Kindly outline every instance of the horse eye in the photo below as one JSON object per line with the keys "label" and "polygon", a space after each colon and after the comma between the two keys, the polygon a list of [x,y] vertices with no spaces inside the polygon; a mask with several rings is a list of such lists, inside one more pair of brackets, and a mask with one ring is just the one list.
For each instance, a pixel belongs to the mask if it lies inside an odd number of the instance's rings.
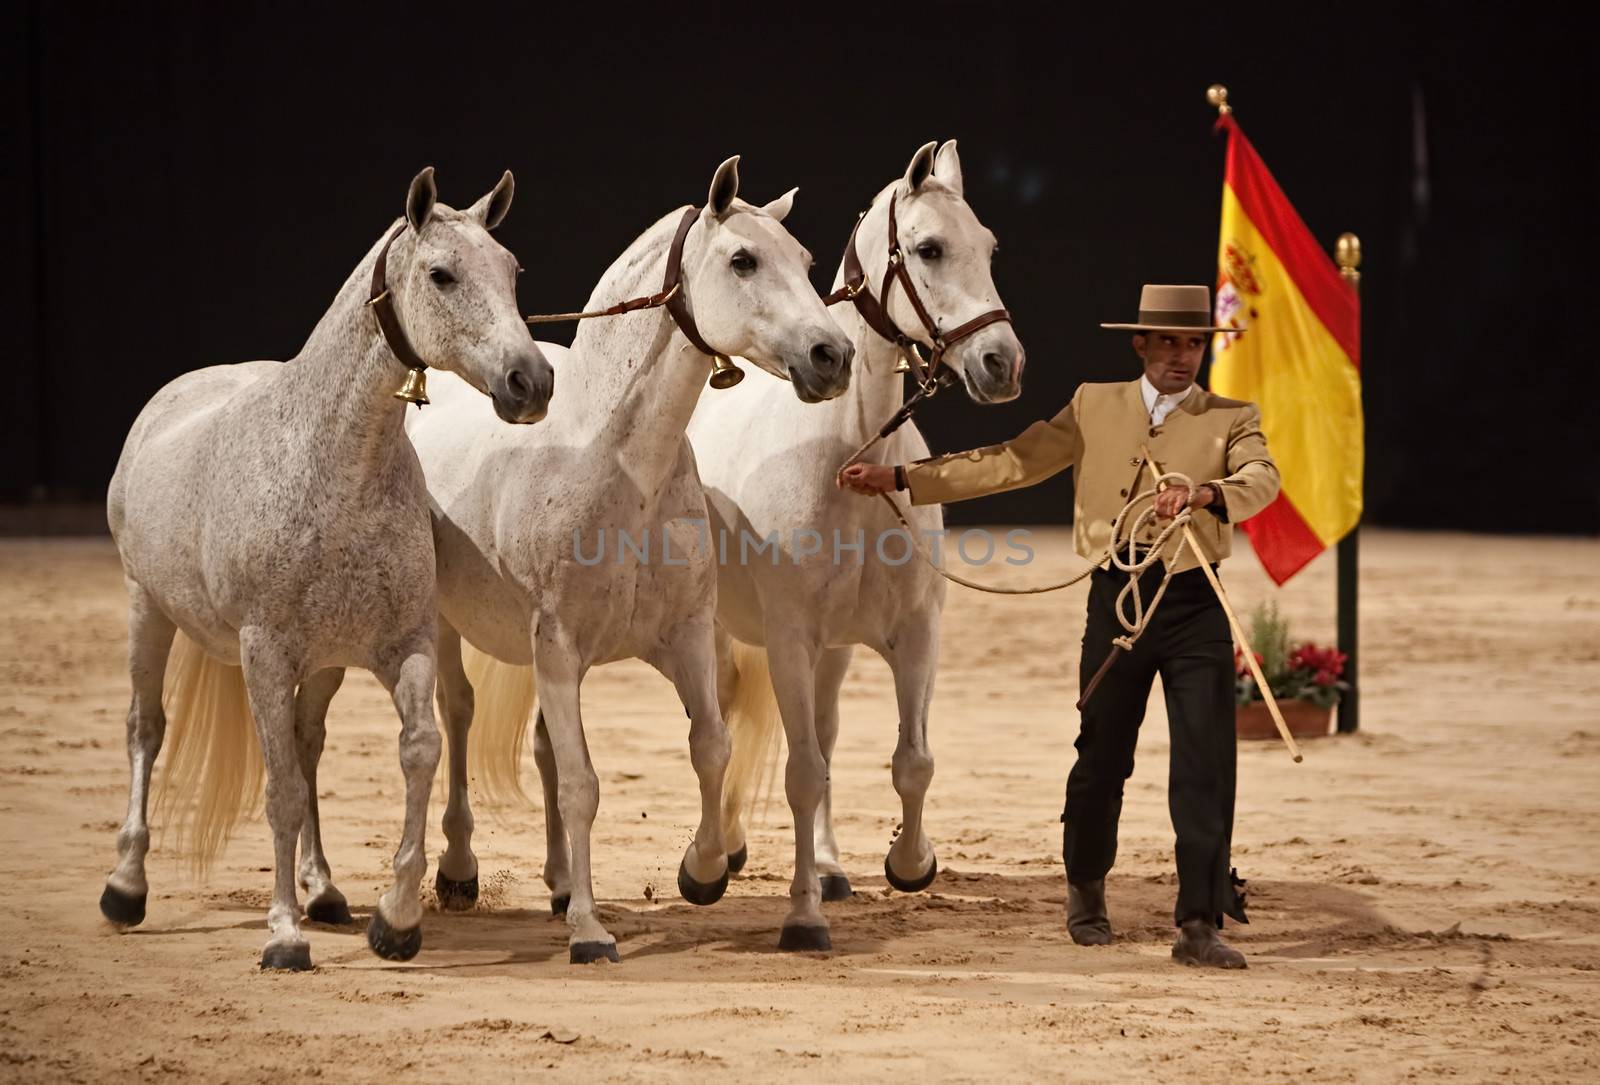
{"label": "horse eye", "polygon": [[733,254],[730,261],[730,265],[738,274],[747,275],[753,272],[757,267],[757,259],[746,250],[740,249]]}
{"label": "horse eye", "polygon": [[451,284],[456,282],[455,277],[447,270],[441,267],[430,268],[429,274],[430,278],[436,285],[443,286]]}
{"label": "horse eye", "polygon": [[919,243],[916,250],[918,256],[925,261],[936,261],[942,257],[942,247],[936,242],[930,242]]}

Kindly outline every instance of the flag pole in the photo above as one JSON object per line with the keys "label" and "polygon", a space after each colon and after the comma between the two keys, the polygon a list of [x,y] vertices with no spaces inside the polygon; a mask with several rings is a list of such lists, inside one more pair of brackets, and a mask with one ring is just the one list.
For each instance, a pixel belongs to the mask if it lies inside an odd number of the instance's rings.
{"label": "flag pole", "polygon": [[[1358,678],[1359,522],[1337,543],[1337,649],[1346,655],[1344,676],[1350,687],[1340,700],[1337,716],[1337,729],[1341,734],[1358,731],[1360,688]],[[1361,252],[1360,241],[1354,233],[1345,232],[1337,239],[1334,256],[1342,277],[1359,298]]]}

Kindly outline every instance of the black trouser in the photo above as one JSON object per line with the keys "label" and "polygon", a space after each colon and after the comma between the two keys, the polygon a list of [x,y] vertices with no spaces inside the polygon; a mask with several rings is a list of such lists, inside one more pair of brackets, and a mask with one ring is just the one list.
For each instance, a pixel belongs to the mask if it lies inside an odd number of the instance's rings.
{"label": "black trouser", "polygon": [[[1202,916],[1220,924],[1222,914],[1247,923],[1229,868],[1236,766],[1233,648],[1227,618],[1200,568],[1175,576],[1152,621],[1131,652],[1120,653],[1082,712],[1077,759],[1068,777],[1064,822],[1063,855],[1069,881],[1079,884],[1103,878],[1114,864],[1124,785],[1133,770],[1137,736],[1155,675],[1161,675],[1168,715],[1171,744],[1168,795],[1171,820],[1176,833],[1176,861],[1179,879],[1175,921]],[[1080,666],[1080,690],[1102,665],[1114,638],[1124,633],[1113,608],[1127,575],[1112,570],[1093,573]],[[1146,571],[1141,583],[1146,604],[1154,597],[1164,571],[1158,563]]]}

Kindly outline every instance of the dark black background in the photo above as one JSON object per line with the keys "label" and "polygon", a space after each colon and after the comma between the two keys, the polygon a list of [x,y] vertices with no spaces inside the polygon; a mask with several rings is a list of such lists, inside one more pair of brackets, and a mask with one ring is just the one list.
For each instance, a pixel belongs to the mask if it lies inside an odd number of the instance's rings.
{"label": "dark black background", "polygon": [[[1597,181],[1592,95],[1596,51],[1565,9],[1502,5],[1106,5],[894,4],[627,6],[48,4],[16,6],[2,44],[7,134],[3,185],[10,390],[0,401],[6,500],[100,498],[129,423],[145,400],[174,374],[213,362],[292,356],[351,268],[401,207],[409,178],[434,163],[443,200],[464,207],[511,167],[518,181],[516,204],[500,235],[526,265],[520,300],[527,311],[576,308],[617,251],[670,207],[702,201],[714,166],[740,152],[744,196],[759,203],[800,185],[790,229],[817,254],[817,285],[830,281],[853,216],[926,140],[959,138],[969,201],[1002,242],[996,278],[1030,354],[1026,390],[1017,404],[981,409],[951,396],[936,401],[923,426],[939,451],[1001,439],[1063,404],[1078,381],[1128,378],[1138,371],[1126,341],[1096,324],[1133,316],[1142,281],[1214,282],[1223,154],[1204,87],[1227,83],[1241,123],[1314,233],[1328,245],[1345,229],[1362,237],[1368,521],[1391,525],[1593,533],[1600,530],[1592,324]],[[1070,515],[1070,481],[954,507],[955,521],[1050,521]]]}

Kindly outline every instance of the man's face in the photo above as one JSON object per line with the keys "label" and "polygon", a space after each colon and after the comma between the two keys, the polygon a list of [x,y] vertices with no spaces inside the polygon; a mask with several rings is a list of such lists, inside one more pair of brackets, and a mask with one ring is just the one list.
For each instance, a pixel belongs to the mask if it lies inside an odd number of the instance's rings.
{"label": "man's face", "polygon": [[1145,376],[1161,394],[1174,394],[1186,390],[1195,380],[1205,352],[1206,335],[1195,332],[1160,331],[1133,335],[1134,350],[1144,362]]}

